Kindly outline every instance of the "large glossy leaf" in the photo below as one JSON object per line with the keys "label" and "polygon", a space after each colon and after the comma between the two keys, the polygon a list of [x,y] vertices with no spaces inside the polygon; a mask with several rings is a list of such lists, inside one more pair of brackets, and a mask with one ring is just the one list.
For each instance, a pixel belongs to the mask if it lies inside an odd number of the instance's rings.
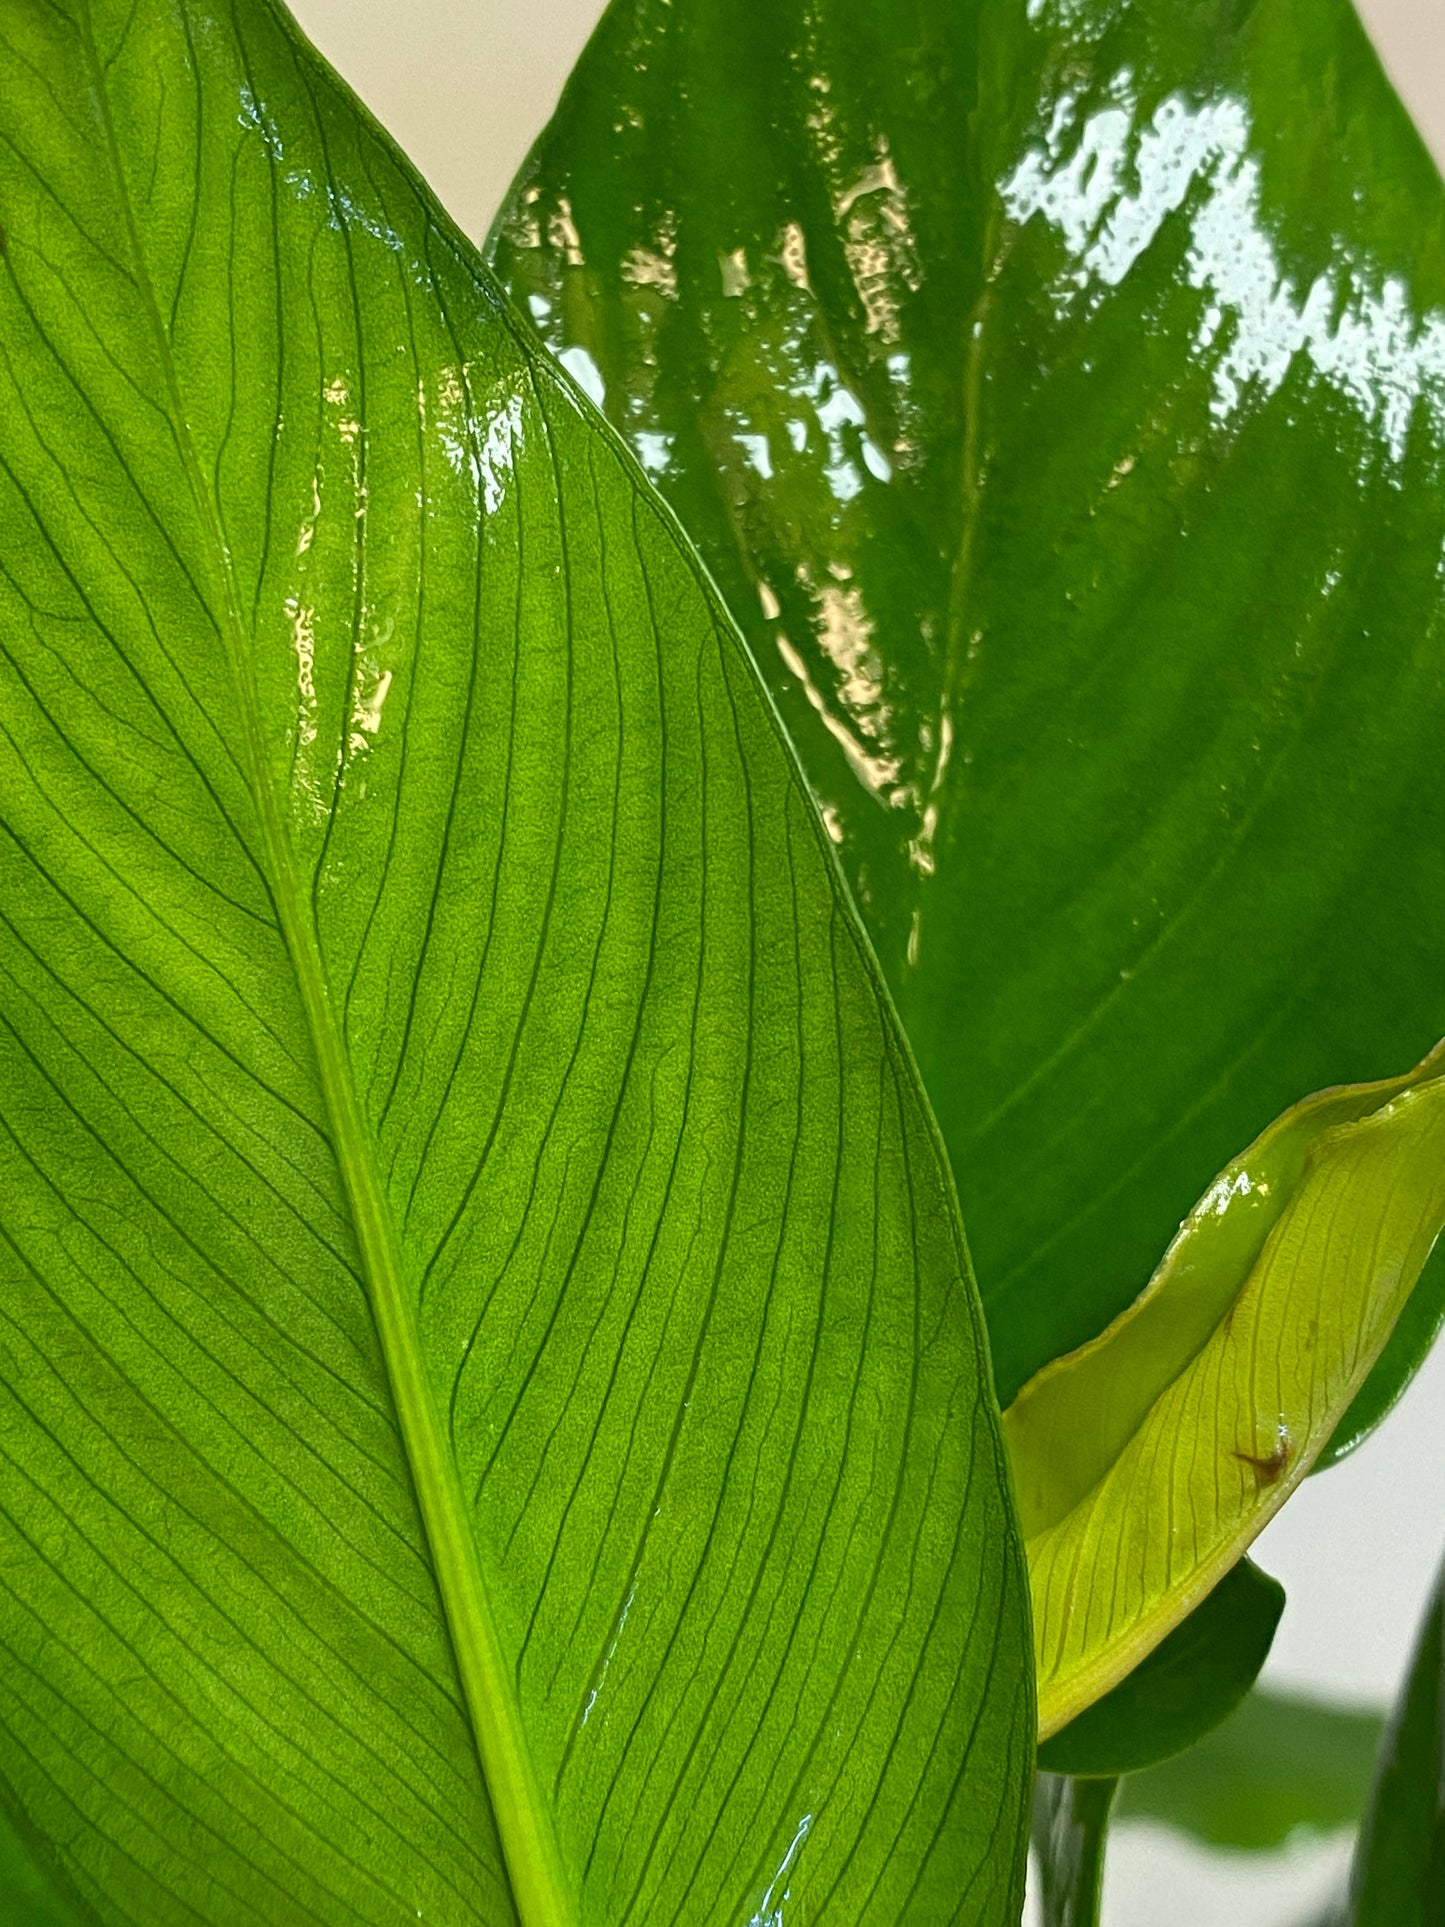
{"label": "large glossy leaf", "polygon": [[1045,1738],[1125,1676],[1209,1593],[1298,1483],[1335,1431],[1378,1356],[1445,1223],[1445,1050],[1444,1045],[1414,1071],[1390,1082],[1323,1092],[1292,1109],[1221,1173],[1179,1232],[1144,1295],[1097,1340],[1047,1367],[1023,1389],[1003,1419],[1029,1557],[1040,1690],[1040,1733]]}
{"label": "large glossy leaf", "polygon": [[1235,1710],[1256,1680],[1267,1656],[1285,1604],[1284,1589],[1248,1559],[1241,1559],[1203,1601],[1111,1691],[1083,1711],[1039,1748],[1039,1768],[1058,1775],[1110,1778],[1145,1770],[1196,1744]]}
{"label": "large glossy leaf", "polygon": [[1023,1581],[976,1309],[945,1160],[822,831],[744,650],[676,529],[614,440],[508,318],[492,283],[409,170],[268,0],[12,0],[0,15],[0,779],[0,1438],[0,1772],[85,1903],[110,1927],[437,1923],[459,1927],[775,1922],[786,1898],[818,1922],[1004,1922],[1016,1903],[1033,1732]]}
{"label": "large glossy leaf", "polygon": [[499,221],[494,258],[549,342],[588,383],[679,509],[749,635],[817,791],[895,992],[955,1162],[1005,1400],[1044,1362],[1094,1335],[1133,1298],[1211,1174],[1302,1093],[1416,1061],[1445,1029],[1445,700],[1439,561],[1445,534],[1445,195],[1345,0],[772,0],[615,0]]}
{"label": "large glossy leaf", "polygon": [[1256,1689],[1227,1721],[1199,1744],[1174,1759],[1124,1781],[1118,1816],[1160,1820],[1212,1846],[1258,1851],[1283,1845],[1295,1833],[1321,1834],[1355,1826],[1364,1808],[1382,1720],[1378,1712],[1317,1702],[1301,1696]]}
{"label": "large glossy leaf", "polygon": [[1445,1572],[1443,1568],[1424,1616],[1410,1666],[1380,1752],[1373,1793],[1365,1816],[1351,1878],[1349,1927],[1438,1927],[1445,1915]]}

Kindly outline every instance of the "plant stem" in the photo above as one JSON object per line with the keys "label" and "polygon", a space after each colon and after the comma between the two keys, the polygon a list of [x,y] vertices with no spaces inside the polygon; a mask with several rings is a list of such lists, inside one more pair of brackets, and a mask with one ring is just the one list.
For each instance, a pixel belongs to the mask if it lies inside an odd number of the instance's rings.
{"label": "plant stem", "polygon": [[1041,1772],[1036,1779],[1032,1833],[1040,1870],[1043,1927],[1099,1927],[1105,1846],[1110,1812],[1119,1784],[1118,1778],[1078,1778]]}

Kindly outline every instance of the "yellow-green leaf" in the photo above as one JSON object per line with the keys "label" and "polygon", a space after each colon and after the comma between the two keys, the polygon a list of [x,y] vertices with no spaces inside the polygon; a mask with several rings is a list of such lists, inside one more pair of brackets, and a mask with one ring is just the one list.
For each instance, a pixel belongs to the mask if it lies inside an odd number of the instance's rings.
{"label": "yellow-green leaf", "polygon": [[1240,1559],[1204,1602],[1115,1687],[1039,1747],[1038,1768],[1048,1773],[1097,1778],[1136,1774],[1190,1749],[1234,1711],[1252,1687],[1267,1657],[1285,1605],[1285,1589],[1247,1558]]}
{"label": "yellow-green leaf", "polygon": [[1182,1226],[1145,1292],[1101,1337],[1036,1374],[1004,1417],[1029,1555],[1043,1738],[1057,1730],[1123,1678],[1223,1577],[1315,1461],[1385,1343],[1445,1221],[1445,1051],[1444,1045],[1403,1078],[1318,1093],[1287,1112],[1221,1174]]}

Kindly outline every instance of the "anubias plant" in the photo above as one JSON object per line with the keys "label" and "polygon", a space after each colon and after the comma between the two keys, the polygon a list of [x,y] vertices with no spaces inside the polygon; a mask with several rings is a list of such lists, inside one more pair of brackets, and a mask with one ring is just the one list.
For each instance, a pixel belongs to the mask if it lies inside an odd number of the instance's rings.
{"label": "anubias plant", "polygon": [[[1366,1433],[1418,1365],[1445,1308],[1445,1060],[1429,1050],[1445,1029],[1445,195],[1342,0],[615,0],[479,257],[274,0],[5,0],[0,32],[0,1893],[6,1921],[73,1927],[801,1927],[1016,1922],[1031,1824],[1049,1918],[1090,1921],[1116,1782],[1130,1804],[1248,1844],[1359,1811],[1372,1723],[1250,1693],[1284,1600],[1242,1553],[1301,1478]],[[1439,1599],[1382,1761],[1349,1918],[1411,1927],[1443,1891]]]}

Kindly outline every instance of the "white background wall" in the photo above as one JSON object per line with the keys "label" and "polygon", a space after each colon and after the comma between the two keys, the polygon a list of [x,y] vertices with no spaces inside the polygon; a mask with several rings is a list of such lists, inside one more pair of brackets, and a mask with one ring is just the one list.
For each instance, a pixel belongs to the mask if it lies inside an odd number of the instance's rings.
{"label": "white background wall", "polygon": [[[1445,1348],[1443,1344],[1394,1415],[1351,1461],[1306,1484],[1259,1540],[1256,1557],[1286,1585],[1290,1600],[1265,1675],[1276,1683],[1379,1704],[1393,1695],[1445,1535]],[[601,11],[600,0],[290,0],[304,28],[408,152],[461,225],[479,240]],[[1199,1852],[1162,1829],[1135,1825],[1118,1830],[1111,1851],[1105,1915],[1107,1927],[1298,1927],[1340,1878],[1348,1856],[1347,1843],[1304,1844],[1278,1855],[1237,1857]],[[1405,99],[1438,159],[1445,160],[1445,0],[1366,0],[1361,10]]]}
{"label": "white background wall", "polygon": [[[289,0],[293,11],[311,38],[397,138],[460,224],[480,241],[523,156],[549,116],[558,92],[603,9],[603,0]],[[1445,156],[1445,0],[1362,0],[1362,13],[1403,96],[1438,157]]]}

